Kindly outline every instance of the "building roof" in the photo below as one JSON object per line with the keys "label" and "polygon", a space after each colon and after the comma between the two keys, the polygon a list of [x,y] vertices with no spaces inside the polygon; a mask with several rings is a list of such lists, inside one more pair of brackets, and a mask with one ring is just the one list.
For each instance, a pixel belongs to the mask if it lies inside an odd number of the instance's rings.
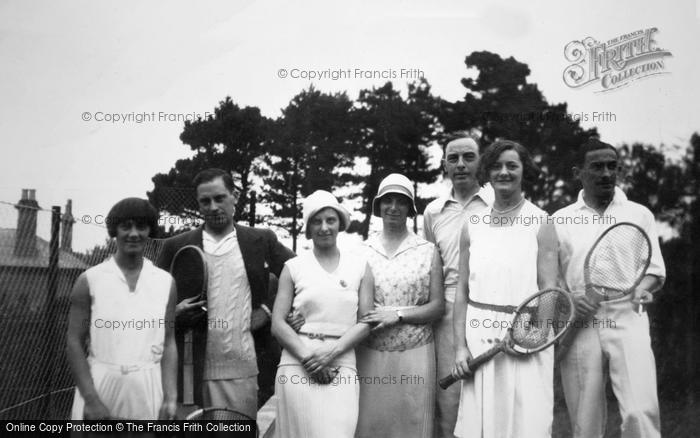
{"label": "building roof", "polygon": [[[15,267],[27,267],[48,268],[49,263],[50,245],[47,241],[37,236],[36,238],[37,256],[24,257],[16,256],[14,252],[15,247],[16,229],[0,228],[0,267],[10,266]],[[59,269],[88,269],[90,266],[71,253],[65,250],[59,249]]]}

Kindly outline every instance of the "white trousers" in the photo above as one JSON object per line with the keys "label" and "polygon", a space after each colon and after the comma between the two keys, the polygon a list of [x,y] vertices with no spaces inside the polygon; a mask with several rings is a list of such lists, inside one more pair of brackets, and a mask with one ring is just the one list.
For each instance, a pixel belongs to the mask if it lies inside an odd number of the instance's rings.
{"label": "white trousers", "polygon": [[579,329],[574,342],[561,364],[562,383],[575,438],[604,437],[607,409],[605,393],[606,372],[609,371],[612,387],[618,401],[622,419],[621,438],[637,438],[660,437],[660,421],[657,391],[655,359],[651,347],[648,316],[644,311],[640,316],[630,300],[602,303],[593,320],[582,323],[583,328]]}

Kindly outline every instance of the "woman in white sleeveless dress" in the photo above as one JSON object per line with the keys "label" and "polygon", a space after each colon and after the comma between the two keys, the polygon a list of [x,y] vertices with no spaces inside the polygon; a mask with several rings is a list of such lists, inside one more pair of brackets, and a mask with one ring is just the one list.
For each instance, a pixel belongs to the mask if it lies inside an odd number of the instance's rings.
{"label": "woman in white sleeveless dress", "polygon": [[[463,377],[472,374],[466,362],[493,347],[506,333],[516,306],[526,298],[543,288],[556,286],[557,263],[555,231],[546,213],[525,199],[522,192],[522,181],[531,182],[537,175],[537,170],[526,149],[513,141],[501,140],[491,145],[481,157],[480,174],[482,181],[489,180],[495,191],[495,204],[470,217],[463,226],[460,247],[459,278],[454,315],[456,360],[454,372]],[[550,437],[553,414],[553,350],[548,349],[525,358],[503,353],[475,371],[472,377],[463,381],[455,435],[459,437],[491,438]]]}
{"label": "woman in white sleeveless dress", "polygon": [[[354,346],[369,334],[369,324],[357,322],[360,317],[372,309],[374,283],[371,272],[364,258],[341,251],[336,245],[337,233],[347,228],[350,216],[330,192],[316,191],[304,201],[304,218],[307,238],[313,239],[313,250],[287,261],[281,274],[272,317],[272,331],[284,349],[281,358],[276,379],[275,393],[278,398],[275,432],[277,437],[306,438],[326,437],[353,438],[358,417],[359,390],[354,351]],[[286,321],[286,316],[292,309],[305,319],[297,334]]]}
{"label": "woman in white sleeveless dress", "polygon": [[[67,336],[67,356],[77,386],[71,416],[73,420],[107,419],[112,418],[140,420],[174,419],[176,407],[177,352],[174,337],[175,288],[173,280],[169,273],[156,267],[142,255],[148,238],[157,230],[157,212],[147,201],[136,198],[128,198],[119,202],[111,209],[106,221],[110,237],[116,238],[117,254],[104,262],[87,270],[77,280],[72,293]],[[83,347],[89,337],[89,351],[86,359]]]}

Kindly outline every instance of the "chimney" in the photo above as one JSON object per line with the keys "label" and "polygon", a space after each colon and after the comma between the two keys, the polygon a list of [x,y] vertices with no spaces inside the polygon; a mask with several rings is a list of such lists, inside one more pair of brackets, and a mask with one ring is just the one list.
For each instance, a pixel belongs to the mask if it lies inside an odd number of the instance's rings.
{"label": "chimney", "polygon": [[61,244],[60,242],[61,249],[72,253],[72,238],[73,224],[76,222],[72,214],[72,200],[68,198],[65,208],[65,212],[62,216],[61,221]]}
{"label": "chimney", "polygon": [[35,189],[22,189],[22,195],[20,200],[15,207],[18,209],[18,218],[15,242],[14,255],[22,257],[36,257],[38,253],[36,242],[37,213],[40,208],[35,198]]}

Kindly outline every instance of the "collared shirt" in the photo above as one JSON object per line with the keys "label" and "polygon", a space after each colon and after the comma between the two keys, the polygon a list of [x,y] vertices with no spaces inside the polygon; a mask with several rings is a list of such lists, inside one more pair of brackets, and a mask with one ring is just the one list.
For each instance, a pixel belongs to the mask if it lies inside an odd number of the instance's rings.
{"label": "collared shirt", "polygon": [[450,303],[454,302],[455,289],[458,281],[458,272],[460,231],[468,217],[485,207],[493,205],[494,193],[491,186],[488,184],[483,187],[464,205],[455,199],[451,190],[449,195],[440,197],[428,204],[424,213],[424,238],[437,246],[443,262],[443,272],[445,292],[445,299]]}
{"label": "collared shirt", "polygon": [[227,253],[236,247],[238,247],[238,242],[235,227],[234,230],[219,240],[217,240],[205,230],[203,230],[203,251],[212,255],[221,255]]}
{"label": "collared shirt", "polygon": [[651,261],[646,273],[665,279],[665,266],[661,253],[655,219],[650,210],[639,204],[628,200],[623,191],[616,187],[613,199],[601,216],[583,200],[583,191],[580,191],[576,202],[557,211],[552,217],[556,230],[559,242],[559,258],[560,270],[567,289],[572,292],[580,294],[585,292],[584,272],[583,268],[586,255],[596,240],[604,231],[617,223],[624,222],[631,222],[641,227],[647,234],[651,242],[652,254]]}

